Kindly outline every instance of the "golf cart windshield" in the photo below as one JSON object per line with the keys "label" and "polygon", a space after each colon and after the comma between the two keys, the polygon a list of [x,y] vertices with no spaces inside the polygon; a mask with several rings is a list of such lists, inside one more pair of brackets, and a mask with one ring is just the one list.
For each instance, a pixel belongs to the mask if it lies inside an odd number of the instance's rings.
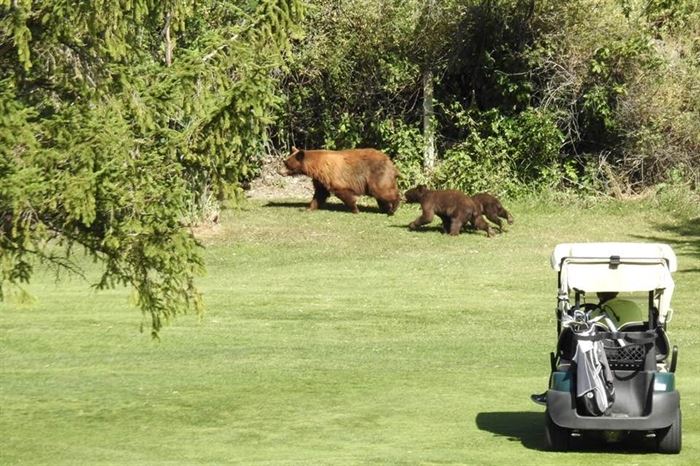
{"label": "golf cart windshield", "polygon": [[632,243],[567,243],[557,245],[551,257],[552,268],[559,272],[559,301],[567,301],[570,293],[581,292],[585,293],[606,292],[653,292],[658,298],[658,318],[660,325],[671,319],[670,301],[675,286],[671,275],[677,268],[676,256],[670,247],[664,244]]}

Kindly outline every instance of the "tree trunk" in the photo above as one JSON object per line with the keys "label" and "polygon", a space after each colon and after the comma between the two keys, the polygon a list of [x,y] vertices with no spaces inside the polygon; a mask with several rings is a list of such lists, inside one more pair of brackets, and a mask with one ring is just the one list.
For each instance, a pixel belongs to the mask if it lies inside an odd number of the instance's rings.
{"label": "tree trunk", "polygon": [[170,31],[171,18],[171,14],[169,11],[166,16],[166,20],[165,25],[163,31],[164,40],[165,44],[165,60],[166,66],[170,67],[172,63],[172,59],[173,45],[171,40]]}
{"label": "tree trunk", "polygon": [[426,70],[423,74],[423,125],[424,147],[424,154],[423,156],[424,168],[427,172],[431,172],[435,167],[436,160],[435,139],[435,126],[433,122],[434,118],[433,103],[433,76],[432,71]]}

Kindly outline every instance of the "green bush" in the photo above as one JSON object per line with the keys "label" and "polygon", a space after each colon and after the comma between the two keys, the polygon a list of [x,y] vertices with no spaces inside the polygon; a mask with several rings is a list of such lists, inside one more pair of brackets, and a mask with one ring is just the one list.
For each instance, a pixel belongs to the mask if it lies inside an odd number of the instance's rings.
{"label": "green bush", "polygon": [[379,122],[376,127],[381,149],[392,158],[399,172],[399,185],[402,190],[420,184],[425,184],[429,182],[428,176],[423,166],[423,137],[421,132],[417,127],[411,126],[398,119],[388,119]]}
{"label": "green bush", "polygon": [[655,195],[653,199],[654,203],[660,208],[679,219],[691,219],[700,217],[700,197],[687,180],[691,177],[685,172],[689,169],[685,166],[679,166],[670,171],[666,182],[657,184]]}
{"label": "green bush", "polygon": [[514,116],[506,116],[496,109],[483,112],[473,109],[465,109],[454,103],[444,112],[450,114],[453,124],[467,134],[464,139],[446,149],[443,159],[435,175],[436,185],[472,192],[486,190],[512,196],[520,195],[526,192],[556,185],[560,179],[559,152],[564,139],[551,114],[531,107]]}
{"label": "green bush", "polygon": [[670,178],[673,168],[683,163],[688,169],[683,172],[696,185],[700,166],[696,156],[700,148],[700,124],[697,115],[700,104],[700,89],[696,84],[700,79],[700,40],[700,4],[689,0],[655,0],[647,2],[597,2],[590,0],[546,1],[534,22],[539,36],[528,51],[537,88],[537,105],[554,111],[566,138],[563,156],[566,162],[574,164],[578,177],[591,181],[585,186],[608,188],[607,193],[638,192]]}

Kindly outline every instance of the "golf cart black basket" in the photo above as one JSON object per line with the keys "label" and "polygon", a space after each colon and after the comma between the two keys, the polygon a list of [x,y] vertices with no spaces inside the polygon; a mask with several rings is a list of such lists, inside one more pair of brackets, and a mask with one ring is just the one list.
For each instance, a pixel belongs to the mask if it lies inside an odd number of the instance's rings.
{"label": "golf cart black basket", "polygon": [[624,346],[616,346],[613,340],[608,340],[604,342],[604,348],[610,369],[615,370],[642,370],[644,366],[647,350],[645,345],[637,344],[631,344]]}

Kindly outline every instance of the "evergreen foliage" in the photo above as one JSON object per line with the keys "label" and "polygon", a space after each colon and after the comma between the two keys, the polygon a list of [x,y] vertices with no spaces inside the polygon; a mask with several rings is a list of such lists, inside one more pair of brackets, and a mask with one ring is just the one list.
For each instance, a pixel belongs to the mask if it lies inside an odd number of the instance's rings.
{"label": "evergreen foliage", "polygon": [[[226,183],[252,175],[272,109],[279,101],[274,92],[274,73],[287,49],[289,31],[302,11],[295,0],[265,0],[256,4],[223,1],[200,7],[190,0],[123,0],[119,2],[41,2],[3,0],[1,5],[0,64],[4,74],[0,86],[0,279],[6,285],[29,281],[36,260],[80,273],[72,258],[75,246],[83,246],[86,252],[104,264],[102,278],[94,285],[100,289],[126,283],[134,288],[140,309],[150,317],[154,336],[169,317],[187,310],[201,310],[201,299],[194,285],[194,277],[203,270],[198,244],[182,223],[185,211],[212,190],[222,190]],[[165,48],[174,49],[174,58],[165,59]]]}

